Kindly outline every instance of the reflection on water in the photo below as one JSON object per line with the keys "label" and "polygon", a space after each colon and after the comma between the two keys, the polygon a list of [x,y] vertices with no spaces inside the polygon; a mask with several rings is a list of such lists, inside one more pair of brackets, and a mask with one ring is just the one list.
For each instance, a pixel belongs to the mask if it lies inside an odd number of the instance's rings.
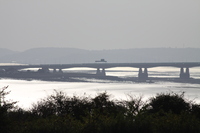
{"label": "reflection on water", "polygon": [[18,105],[21,107],[25,108],[30,107],[31,103],[35,102],[42,98],[46,97],[48,95],[52,94],[54,90],[62,91],[66,92],[68,96],[76,95],[81,96],[85,94],[93,96],[99,92],[107,91],[110,94],[114,96],[114,98],[119,99],[126,99],[126,94],[131,94],[137,96],[143,95],[145,100],[146,99],[158,93],[171,91],[176,92],[186,92],[186,97],[190,99],[195,99],[195,101],[199,102],[200,100],[200,84],[196,84],[176,83],[165,82],[151,83],[152,84],[146,83],[112,83],[87,83],[89,82],[84,83],[78,82],[79,83],[65,82],[55,82],[35,81],[37,80],[32,81],[14,80],[7,79],[3,79],[1,80],[0,81],[0,86],[4,86],[9,85],[9,90],[11,90],[11,92],[9,96],[8,95],[8,99],[11,99],[15,101],[19,101]]}
{"label": "reflection on water", "polygon": [[[145,83],[123,82],[115,82],[109,81],[105,82],[96,82],[93,78],[93,82],[55,82],[39,81],[35,80],[31,81],[20,80],[4,79],[0,79],[0,87],[9,85],[8,91],[9,89],[11,92],[7,98],[15,101],[19,101],[18,104],[20,107],[27,108],[31,106],[31,104],[36,102],[40,99],[52,94],[54,90],[67,92],[66,93],[70,96],[76,95],[81,96],[86,94],[87,95],[93,96],[100,92],[106,91],[113,96],[114,99],[126,99],[128,93],[135,96],[139,96],[143,95],[145,101],[150,97],[155,96],[157,93],[173,91],[174,92],[185,92],[186,98],[200,102],[200,84],[178,83],[167,82]],[[165,76],[179,76],[179,68],[174,68],[168,67],[170,68],[152,68],[148,69],[149,73],[149,76],[159,77],[160,76],[164,77]],[[135,68],[115,68],[113,69],[108,69],[106,74],[109,75],[131,77],[136,77],[139,71]],[[190,71],[191,77],[196,78],[200,78],[200,68],[191,68]],[[95,70],[85,70],[90,71],[95,72]],[[65,70],[68,71],[74,71],[72,70]],[[75,71],[80,71],[79,69]]]}

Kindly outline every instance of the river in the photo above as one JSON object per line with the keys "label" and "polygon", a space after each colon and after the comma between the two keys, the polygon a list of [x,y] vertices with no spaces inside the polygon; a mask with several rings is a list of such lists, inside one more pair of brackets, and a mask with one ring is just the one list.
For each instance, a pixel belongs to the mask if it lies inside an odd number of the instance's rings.
{"label": "river", "polygon": [[[0,81],[0,86],[1,88],[5,86],[9,85],[8,90],[10,93],[6,98],[7,100],[11,99],[13,101],[18,101],[17,105],[22,108],[27,109],[31,107],[33,103],[35,103],[41,99],[46,97],[49,95],[53,94],[55,90],[57,91],[61,91],[65,92],[69,97],[74,95],[79,96],[89,96],[93,97],[99,93],[106,91],[109,95],[110,94],[112,99],[117,99],[119,100],[128,98],[127,95],[131,95],[136,97],[143,96],[144,101],[151,97],[156,95],[157,93],[168,92],[174,92],[178,93],[185,92],[185,98],[192,100],[198,103],[200,102],[200,83],[193,84],[189,83],[181,83],[165,81],[159,81],[151,83],[143,82],[133,82],[129,81],[125,82],[105,80],[100,80],[92,79],[88,80],[91,82],[65,82],[51,81],[29,80],[31,81],[24,80],[8,79],[2,78]],[[178,77],[180,72],[178,68],[169,67],[165,68],[160,67],[148,69],[149,77]],[[106,75],[112,76],[127,77],[136,77],[138,73],[138,69],[134,68],[113,68],[111,69],[106,69]],[[196,79],[200,79],[200,67],[190,68],[190,73],[191,77]],[[64,71],[83,72],[87,72],[91,73],[96,71],[93,69],[87,69],[78,68],[74,69],[68,69]]]}

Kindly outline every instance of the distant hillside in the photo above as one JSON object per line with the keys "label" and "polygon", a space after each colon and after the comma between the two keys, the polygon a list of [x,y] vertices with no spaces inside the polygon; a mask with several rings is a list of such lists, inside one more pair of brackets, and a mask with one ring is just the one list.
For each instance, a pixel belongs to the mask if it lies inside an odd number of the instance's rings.
{"label": "distant hillside", "polygon": [[128,49],[106,50],[87,50],[72,48],[34,48],[36,49],[32,49],[22,52],[15,52],[8,50],[4,50],[0,49],[0,62],[9,63],[14,61],[18,63],[35,64],[54,64],[83,63],[94,63],[96,59],[97,60],[103,58],[109,62],[113,63],[117,63],[122,62],[120,63],[128,62],[126,63],[135,62],[200,62],[200,48],[148,48],[132,49]]}
{"label": "distant hillside", "polygon": [[9,56],[13,56],[18,53],[18,52],[7,49],[3,48],[0,48],[0,63],[4,63],[9,62],[9,63],[13,62],[9,60],[8,62],[7,58]]}
{"label": "distant hillside", "polygon": [[18,52],[16,52],[8,49],[2,48],[0,48],[0,57],[2,57],[8,55],[14,54]]}

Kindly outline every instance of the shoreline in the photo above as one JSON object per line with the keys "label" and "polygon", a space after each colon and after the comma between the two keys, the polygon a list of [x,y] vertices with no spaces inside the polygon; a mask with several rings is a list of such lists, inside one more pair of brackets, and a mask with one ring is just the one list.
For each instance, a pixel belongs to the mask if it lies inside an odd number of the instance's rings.
{"label": "shoreline", "polygon": [[[49,81],[68,82],[95,82],[91,80],[103,80],[101,82],[113,81],[114,82],[125,82],[142,83],[140,82],[147,83],[153,83],[162,81],[163,82],[170,82],[185,83],[196,84],[200,84],[200,79],[189,78],[189,79],[171,78],[165,78],[153,77],[149,77],[146,79],[138,79],[138,77],[126,77],[108,76],[97,76],[96,74],[78,73],[55,73],[57,74],[51,73],[45,73],[27,72],[20,72],[18,73],[6,74],[2,74],[0,75],[0,79],[4,78],[13,79],[25,80],[29,81],[34,80]],[[97,82],[99,81],[95,81]]]}

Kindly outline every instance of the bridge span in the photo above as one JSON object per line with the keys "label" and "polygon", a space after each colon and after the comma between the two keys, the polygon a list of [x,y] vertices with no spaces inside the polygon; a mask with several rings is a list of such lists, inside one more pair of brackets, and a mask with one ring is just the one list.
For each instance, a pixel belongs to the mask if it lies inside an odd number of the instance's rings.
{"label": "bridge span", "polygon": [[49,72],[49,69],[53,69],[55,71],[53,71],[54,73],[58,72],[62,73],[62,69],[81,67],[81,68],[85,67],[90,68],[95,68],[96,70],[96,75],[99,76],[106,76],[106,70],[107,68],[122,67],[129,67],[138,68],[138,78],[141,79],[148,79],[148,68],[159,67],[175,67],[180,68],[180,73],[179,77],[182,79],[186,79],[190,78],[190,74],[189,69],[193,67],[200,67],[200,62],[167,62],[165,63],[91,63],[73,64],[48,64],[30,65],[8,65],[0,66],[0,70],[3,71],[7,72],[11,72],[22,69],[31,68],[38,68],[40,72],[41,71],[45,72]]}

